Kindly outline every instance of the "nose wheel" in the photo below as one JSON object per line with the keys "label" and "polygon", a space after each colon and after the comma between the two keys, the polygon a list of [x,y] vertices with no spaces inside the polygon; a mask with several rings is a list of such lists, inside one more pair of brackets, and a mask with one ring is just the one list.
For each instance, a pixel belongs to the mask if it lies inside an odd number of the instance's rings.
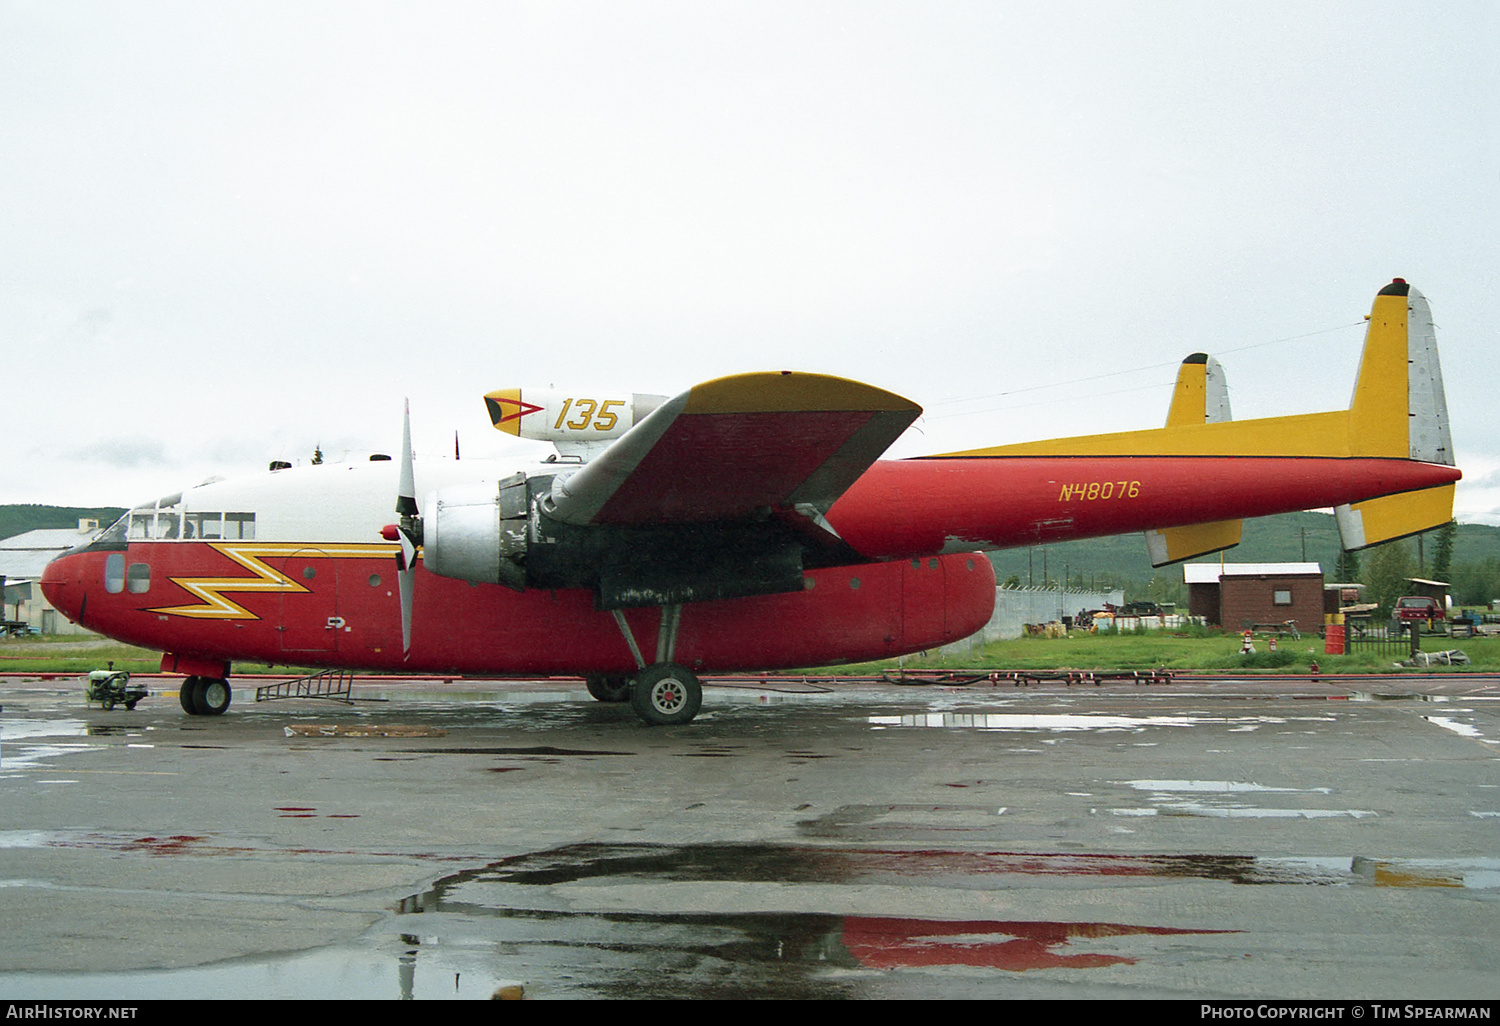
{"label": "nose wheel", "polygon": [[631,705],[639,717],[649,725],[676,725],[688,723],[696,716],[701,706],[702,696],[701,684],[698,678],[684,667],[673,663],[656,663],[642,670],[638,675],[631,693]]}

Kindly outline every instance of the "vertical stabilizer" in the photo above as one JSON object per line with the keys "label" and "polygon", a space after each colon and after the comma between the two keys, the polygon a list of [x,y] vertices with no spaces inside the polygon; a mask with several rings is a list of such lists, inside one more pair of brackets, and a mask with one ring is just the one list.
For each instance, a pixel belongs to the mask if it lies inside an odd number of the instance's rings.
{"label": "vertical stabilizer", "polygon": [[[1189,427],[1230,421],[1231,417],[1226,378],[1218,361],[1203,353],[1195,353],[1186,358],[1181,365],[1165,427]],[[1144,535],[1152,565],[1158,567],[1239,545],[1243,521],[1231,520],[1188,526],[1146,531]]]}
{"label": "vertical stabilizer", "polygon": [[1452,466],[1455,462],[1433,324],[1429,305],[1421,293],[1399,278],[1380,291],[1372,308],[1360,368],[1349,410],[1351,442],[1356,455],[1406,458]]}
{"label": "vertical stabilizer", "polygon": [[1202,353],[1195,353],[1186,358],[1181,365],[1166,423],[1166,427],[1187,426],[1224,422],[1232,419],[1224,371],[1216,359]]}
{"label": "vertical stabilizer", "polygon": [[[1349,432],[1353,454],[1408,459],[1450,466],[1455,465],[1446,401],[1430,307],[1422,294],[1399,277],[1380,291],[1372,308],[1361,365],[1349,413]],[[1356,550],[1439,527],[1452,519],[1454,486],[1450,484],[1414,492],[1385,496],[1334,509],[1344,549]]]}
{"label": "vertical stabilizer", "polygon": [[1409,289],[1408,326],[1408,368],[1409,454],[1412,459],[1451,466],[1455,464],[1448,414],[1434,327],[1428,302],[1417,289]]}

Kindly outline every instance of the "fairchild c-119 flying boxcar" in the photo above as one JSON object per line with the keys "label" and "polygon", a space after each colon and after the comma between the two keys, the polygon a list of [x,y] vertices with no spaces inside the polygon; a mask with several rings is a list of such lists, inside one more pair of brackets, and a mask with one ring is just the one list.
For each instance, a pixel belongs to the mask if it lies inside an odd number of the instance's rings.
{"label": "fairchild c-119 flying boxcar", "polygon": [[582,674],[596,699],[630,702],[646,723],[687,723],[700,709],[699,673],[825,665],[898,656],[961,639],[985,625],[993,609],[995,577],[983,550],[1142,531],[1156,566],[1236,545],[1243,518],[1334,506],[1345,548],[1356,549],[1447,523],[1457,479],[1430,310],[1423,296],[1399,278],[1376,296],[1349,410],[1233,422],[1218,363],[1199,353],[1183,361],[1165,427],[891,460],[878,458],[922,411],[905,398],[852,380],[790,372],[744,374],[707,382],[675,397],[511,390],[485,396],[496,428],[556,443],[560,455],[522,468],[478,460],[413,462],[407,425],[401,460],[308,466],[202,485],[134,509],[93,542],[56,558],[41,582],[49,601],[78,624],[123,641],[164,651],[162,669],[187,675],[180,694],[188,713],[218,715],[230,704],[230,661],[447,673]]}

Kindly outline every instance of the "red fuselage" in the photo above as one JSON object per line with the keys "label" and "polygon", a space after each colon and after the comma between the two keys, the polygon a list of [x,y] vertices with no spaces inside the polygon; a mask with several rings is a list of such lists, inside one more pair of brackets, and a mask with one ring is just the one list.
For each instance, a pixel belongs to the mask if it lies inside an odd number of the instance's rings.
{"label": "red fuselage", "polygon": [[[47,599],[73,621],[120,640],[173,653],[182,672],[223,675],[230,660],[300,665],[465,673],[629,674],[638,666],[613,613],[597,610],[589,589],[526,590],[446,579],[417,568],[411,650],[403,653],[394,546],[379,540],[395,489],[392,465],[310,467],[267,476],[261,484],[210,484],[184,493],[179,533],[103,541],[57,558],[41,581]],[[833,506],[825,518],[860,561],[805,571],[803,591],[685,605],[676,637],[675,662],[701,672],[822,665],[882,658],[926,649],[965,637],[984,625],[993,610],[995,578],[980,551],[1331,506],[1448,483],[1460,476],[1454,468],[1405,460],[1235,457],[980,457],[876,462]],[[647,662],[652,659],[661,611],[644,607],[623,612]],[[192,538],[186,524],[201,510],[224,511],[210,534],[200,525]],[[257,524],[229,538],[230,517],[251,515]],[[322,486],[337,484],[339,502],[324,501]]]}

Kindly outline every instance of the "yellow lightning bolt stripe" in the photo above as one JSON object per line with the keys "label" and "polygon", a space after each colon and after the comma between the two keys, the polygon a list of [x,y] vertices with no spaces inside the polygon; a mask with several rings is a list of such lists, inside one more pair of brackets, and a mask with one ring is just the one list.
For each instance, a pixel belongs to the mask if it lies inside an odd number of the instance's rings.
{"label": "yellow lightning bolt stripe", "polygon": [[252,572],[255,577],[171,577],[172,582],[203,601],[198,604],[154,608],[148,611],[161,614],[206,619],[260,619],[256,615],[227,597],[224,593],[304,593],[310,590],[261,560],[300,554],[310,558],[374,558],[394,556],[399,549],[398,545],[372,544],[263,543],[253,544],[224,543],[210,543],[210,547]]}

